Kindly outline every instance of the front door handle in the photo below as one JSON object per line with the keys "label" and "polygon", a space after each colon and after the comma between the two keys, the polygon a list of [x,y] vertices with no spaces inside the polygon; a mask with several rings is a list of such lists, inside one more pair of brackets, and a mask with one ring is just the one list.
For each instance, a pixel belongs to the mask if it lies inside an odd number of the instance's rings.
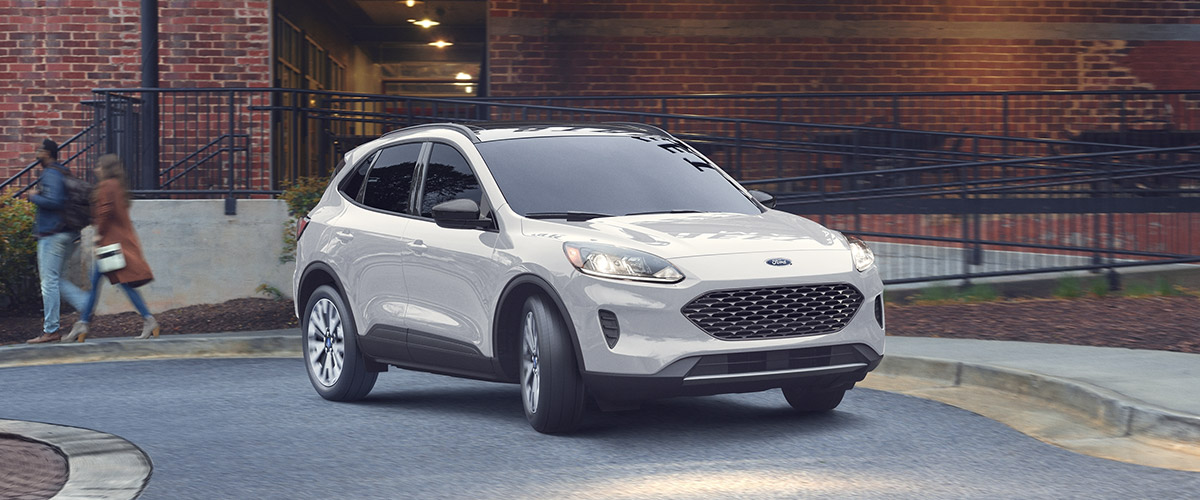
{"label": "front door handle", "polygon": [[409,243],[408,246],[415,251],[419,253],[425,251],[429,247],[421,240],[416,240]]}

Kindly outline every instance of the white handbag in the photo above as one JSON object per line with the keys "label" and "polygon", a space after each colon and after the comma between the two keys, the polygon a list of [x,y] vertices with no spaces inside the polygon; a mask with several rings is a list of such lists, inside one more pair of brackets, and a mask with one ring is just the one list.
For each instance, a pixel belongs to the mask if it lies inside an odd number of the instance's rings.
{"label": "white handbag", "polygon": [[114,244],[98,247],[95,250],[96,259],[95,264],[101,273],[106,273],[122,269],[127,265],[119,242]]}

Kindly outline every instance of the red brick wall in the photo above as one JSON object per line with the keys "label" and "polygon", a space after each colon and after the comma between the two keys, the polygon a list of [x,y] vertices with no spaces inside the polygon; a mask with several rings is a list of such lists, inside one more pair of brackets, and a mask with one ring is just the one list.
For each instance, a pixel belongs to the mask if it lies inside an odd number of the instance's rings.
{"label": "red brick wall", "polygon": [[[923,0],[740,1],[696,0],[631,0],[591,1],[495,0],[490,3],[489,92],[493,96],[724,93],[1106,90],[1166,90],[1200,88],[1200,40],[1170,41],[1124,40],[1112,36],[1155,37],[1145,27],[1200,23],[1200,2],[1131,2],[1060,0],[961,1]],[[1023,99],[1023,108],[1013,111],[1011,133],[1060,138],[1086,127],[1112,126],[1118,118],[1111,98]],[[904,105],[905,126],[961,132],[971,120],[973,133],[999,133],[981,128],[999,121],[1000,102],[908,101]],[[865,107],[862,100],[841,106],[809,104],[795,109],[795,116],[823,123],[863,124],[886,120],[892,106]],[[1131,105],[1134,119],[1159,120],[1170,114],[1176,123],[1200,127],[1197,103],[1173,98],[1155,98]],[[704,113],[714,110],[679,108],[673,111]]]}
{"label": "red brick wall", "polygon": [[[91,98],[93,88],[115,87],[130,88],[140,86],[140,0],[45,0],[39,2],[0,0],[0,91],[0,179],[5,179],[33,160],[33,148],[46,136],[62,142],[84,128],[90,118],[80,102]],[[270,0],[159,0],[160,82],[161,87],[265,87],[270,85]]]}
{"label": "red brick wall", "polygon": [[883,20],[976,22],[1074,23],[1123,23],[1200,24],[1195,17],[1199,7],[1192,2],[1137,0],[1122,1],[1104,0],[904,0],[741,0],[737,1],[719,0],[492,0],[489,6],[492,17],[559,17],[645,19],[767,19],[829,20]]}

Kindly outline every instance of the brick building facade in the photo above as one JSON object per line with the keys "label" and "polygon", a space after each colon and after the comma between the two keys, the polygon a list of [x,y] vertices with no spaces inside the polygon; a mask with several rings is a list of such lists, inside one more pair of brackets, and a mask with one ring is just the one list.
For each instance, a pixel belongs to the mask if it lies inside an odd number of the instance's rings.
{"label": "brick building facade", "polygon": [[[86,109],[79,103],[91,99],[93,88],[139,88],[141,81],[140,17],[139,0],[0,0],[0,56],[0,166],[0,174],[18,169],[32,161],[34,145],[46,136],[61,141],[79,132],[88,123]],[[160,83],[161,87],[267,87],[271,85],[270,0],[207,1],[193,0],[161,0],[159,5]]]}
{"label": "brick building facade", "polygon": [[[831,0],[798,2],[777,0],[488,0],[487,5],[487,44],[480,94],[495,96],[548,96],[633,94],[1069,90],[1172,90],[1200,88],[1200,3],[1176,1],[996,0]],[[97,87],[135,87],[140,83],[139,0],[0,0],[0,120],[0,174],[14,171],[32,160],[32,147],[41,137],[68,138],[88,124],[82,104]],[[272,35],[282,0],[159,0],[162,87],[268,87],[276,85]],[[1102,126],[1112,118],[1104,103],[1077,99],[1051,113],[1034,111],[1014,123],[1013,135],[1060,136],[1081,122]],[[1148,120],[1197,115],[1197,103],[1181,98],[1158,98],[1134,107]],[[351,55],[338,62],[352,81],[339,90],[378,88],[356,80],[372,76],[370,51],[346,49]],[[964,103],[940,113],[934,101],[909,111],[928,116],[918,124],[936,130],[955,130]],[[870,112],[825,105],[823,115],[807,110],[806,119],[862,124],[874,120]],[[976,116],[1000,112],[992,107],[972,111]],[[1184,120],[1200,129],[1200,117]]]}
{"label": "brick building facade", "polygon": [[1030,90],[1192,89],[1200,75],[1200,3],[1173,1],[1136,2],[1053,0],[972,1],[916,0],[834,0],[795,2],[772,0],[725,1],[705,0],[645,0],[546,2],[539,0],[491,1],[490,6],[490,88],[493,95],[530,95],[590,93],[888,92]]}

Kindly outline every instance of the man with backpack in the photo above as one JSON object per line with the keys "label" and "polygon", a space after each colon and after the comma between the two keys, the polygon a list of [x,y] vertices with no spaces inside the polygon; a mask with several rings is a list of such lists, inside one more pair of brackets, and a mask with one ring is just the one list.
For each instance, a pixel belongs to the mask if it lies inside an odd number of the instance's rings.
{"label": "man with backpack", "polygon": [[68,279],[62,277],[66,261],[77,250],[80,234],[78,208],[81,184],[79,179],[71,177],[69,170],[58,162],[58,146],[52,139],[45,139],[35,153],[43,168],[38,181],[39,192],[30,196],[30,201],[37,206],[34,230],[37,239],[37,258],[43,299],[44,319],[43,334],[26,342],[31,343],[55,342],[61,339],[59,327],[61,299],[65,299],[77,310],[83,310],[88,298],[87,294]]}

